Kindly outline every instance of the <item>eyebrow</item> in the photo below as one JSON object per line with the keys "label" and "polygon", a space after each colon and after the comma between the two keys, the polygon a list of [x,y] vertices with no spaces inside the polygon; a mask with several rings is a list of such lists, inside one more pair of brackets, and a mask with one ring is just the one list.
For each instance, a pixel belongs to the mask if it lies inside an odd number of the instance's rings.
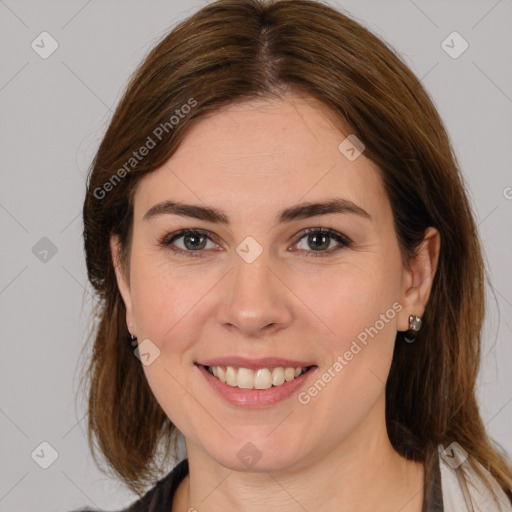
{"label": "eyebrow", "polygon": [[[371,220],[371,215],[359,205],[347,199],[341,198],[336,198],[321,202],[316,202],[302,203],[283,210],[279,212],[275,219],[276,224],[286,223],[292,221],[316,216],[337,213],[335,214],[347,213],[354,214],[366,219]],[[168,200],[159,203],[150,208],[143,217],[143,221],[147,221],[157,216],[167,214],[188,217],[220,224],[230,225],[229,217],[223,212],[215,208],[182,203]]]}

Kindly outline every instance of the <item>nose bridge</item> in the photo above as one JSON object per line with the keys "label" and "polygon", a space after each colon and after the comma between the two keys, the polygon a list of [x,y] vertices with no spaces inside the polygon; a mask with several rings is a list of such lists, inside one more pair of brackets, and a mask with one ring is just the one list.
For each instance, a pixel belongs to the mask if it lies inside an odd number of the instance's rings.
{"label": "nose bridge", "polygon": [[271,280],[272,274],[269,269],[270,263],[269,252],[265,250],[265,253],[259,256],[255,261],[249,262],[239,257],[235,259],[235,268],[232,277],[233,281],[232,293],[237,300],[248,303],[257,303],[261,300],[270,298],[272,285]]}
{"label": "nose bridge", "polygon": [[233,261],[234,268],[227,281],[221,308],[219,314],[219,321],[225,325],[235,326],[246,334],[253,336],[270,325],[284,327],[291,320],[291,314],[286,302],[286,288],[271,270],[272,264],[269,249],[259,249],[250,241],[240,243]]}

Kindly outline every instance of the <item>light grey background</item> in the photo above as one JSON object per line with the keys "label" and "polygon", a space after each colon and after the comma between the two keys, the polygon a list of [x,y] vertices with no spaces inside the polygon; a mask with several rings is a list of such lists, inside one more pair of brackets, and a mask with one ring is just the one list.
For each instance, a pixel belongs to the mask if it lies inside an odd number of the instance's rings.
{"label": "light grey background", "polygon": [[[1,249],[0,258],[1,371],[0,376],[0,511],[68,511],[83,505],[115,510],[136,499],[122,485],[100,473],[92,461],[85,438],[84,403],[75,404],[79,352],[85,341],[91,303],[81,239],[81,211],[87,170],[124,85],[145,54],[175,23],[206,3],[201,1],[33,1],[0,0],[0,42],[2,65],[0,70],[1,168],[0,209]],[[482,368],[478,391],[482,414],[490,433],[510,454],[512,450],[512,379],[511,375],[512,257],[512,142],[512,1],[349,0],[330,3],[345,8],[352,16],[393,45],[422,80],[443,117],[463,169],[477,217],[491,276]],[[49,32],[60,46],[48,59],[42,59],[30,46],[43,30]],[[30,454],[45,440],[58,452],[58,459],[46,470],[35,463]],[[440,44],[455,30],[470,44],[457,60],[449,56]],[[45,254],[31,249],[46,236],[57,248],[56,254]]]}

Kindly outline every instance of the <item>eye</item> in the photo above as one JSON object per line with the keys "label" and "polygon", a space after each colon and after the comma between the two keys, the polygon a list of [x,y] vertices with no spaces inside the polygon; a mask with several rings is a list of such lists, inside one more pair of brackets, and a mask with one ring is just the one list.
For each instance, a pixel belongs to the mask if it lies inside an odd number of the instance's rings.
{"label": "eye", "polygon": [[[193,257],[202,257],[207,255],[206,252],[208,240],[216,247],[220,247],[211,240],[214,236],[212,232],[194,229],[185,229],[165,236],[158,242],[161,246],[169,249],[178,254]],[[295,244],[296,247],[303,239],[307,237],[306,242],[314,250],[300,249],[305,252],[307,256],[326,256],[340,250],[344,247],[349,247],[352,243],[349,238],[336,231],[326,228],[310,228],[301,232]],[[331,243],[334,239],[339,245],[332,250],[327,251],[327,249],[332,249]],[[182,247],[176,246],[176,242],[182,238]]]}
{"label": "eye", "polygon": [[[204,256],[203,251],[206,247],[208,238],[211,242],[212,233],[206,231],[191,229],[188,229],[167,235],[160,240],[160,245],[164,247],[168,248],[177,253],[183,254],[187,256],[196,257]],[[174,246],[177,240],[183,239],[183,248]]]}
{"label": "eye", "polygon": [[[351,240],[347,237],[333,230],[326,228],[311,228],[302,232],[296,245],[303,239],[306,238],[306,244],[314,248],[312,251],[306,249],[306,257],[312,256],[314,257],[321,256],[327,256],[342,249],[344,247],[349,247],[351,244]],[[332,248],[331,243],[334,239],[339,244],[332,250],[327,251],[326,249]]]}

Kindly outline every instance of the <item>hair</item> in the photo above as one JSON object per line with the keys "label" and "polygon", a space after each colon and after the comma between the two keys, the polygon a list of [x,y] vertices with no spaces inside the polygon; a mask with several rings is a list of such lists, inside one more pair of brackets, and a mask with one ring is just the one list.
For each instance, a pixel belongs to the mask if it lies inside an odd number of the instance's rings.
{"label": "hair", "polygon": [[[88,277],[97,295],[92,355],[85,375],[88,381],[88,439],[95,462],[98,446],[113,473],[138,495],[162,473],[161,461],[168,460],[172,439],[177,430],[154,397],[141,366],[130,347],[124,304],[118,288],[109,243],[111,235],[119,236],[123,269],[129,268],[134,191],[140,178],[163,165],[172,156],[190,127],[199,119],[234,102],[278,98],[289,92],[317,100],[365,144],[364,155],[378,165],[383,185],[391,204],[399,247],[405,265],[414,256],[429,225],[440,231],[441,245],[438,265],[420,331],[414,344],[402,343],[398,332],[386,390],[386,420],[389,438],[395,450],[409,460],[422,461],[430,473],[438,445],[456,441],[468,452],[470,464],[474,459],[487,469],[512,501],[512,471],[506,456],[486,433],[475,396],[484,309],[485,266],[477,230],[459,166],[442,121],[430,97],[418,79],[390,46],[350,17],[318,0],[222,0],[210,3],[180,23],[152,49],[130,79],[91,165],[83,208],[84,240]],[[155,144],[142,159],[133,152],[151,141]]]}

